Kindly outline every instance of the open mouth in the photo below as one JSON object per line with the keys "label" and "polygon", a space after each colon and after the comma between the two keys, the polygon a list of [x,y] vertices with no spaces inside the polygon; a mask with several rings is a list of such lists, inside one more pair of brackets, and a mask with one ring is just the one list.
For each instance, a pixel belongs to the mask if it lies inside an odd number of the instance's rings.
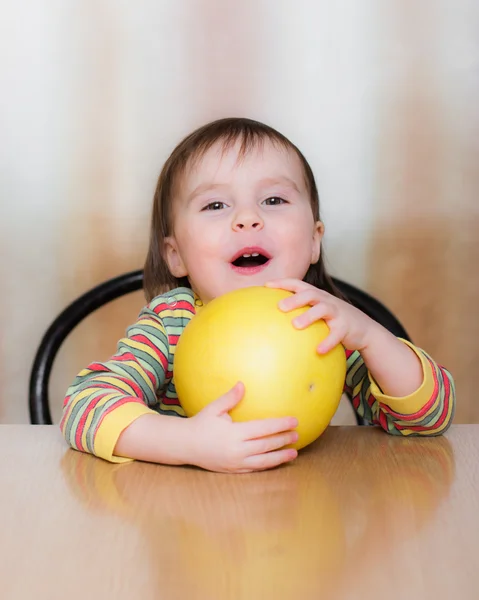
{"label": "open mouth", "polygon": [[251,254],[245,253],[232,262],[235,267],[242,268],[252,268],[262,266],[266,264],[270,259],[264,255],[260,253],[253,253]]}
{"label": "open mouth", "polygon": [[230,263],[232,268],[239,274],[246,275],[252,275],[261,271],[268,265],[272,257],[268,252],[260,247],[246,247],[241,250],[235,255],[232,258]]}

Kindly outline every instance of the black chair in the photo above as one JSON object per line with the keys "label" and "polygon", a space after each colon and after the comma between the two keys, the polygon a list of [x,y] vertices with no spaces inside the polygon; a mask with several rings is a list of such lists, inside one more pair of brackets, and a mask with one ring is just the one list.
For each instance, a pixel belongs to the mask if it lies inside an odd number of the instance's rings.
{"label": "black chair", "polygon": [[[143,285],[143,270],[136,270],[109,280],[97,286],[85,293],[64,309],[47,330],[42,340],[35,357],[30,377],[29,394],[29,402],[30,420],[32,424],[52,424],[52,420],[49,405],[48,391],[50,375],[55,357],[65,339],[78,323],[97,309],[115,299],[132,292],[140,290]],[[373,297],[352,285],[334,278],[334,283],[351,303],[397,336],[409,340],[409,336],[397,318],[381,303]],[[355,412],[357,423],[363,425],[368,424]]]}

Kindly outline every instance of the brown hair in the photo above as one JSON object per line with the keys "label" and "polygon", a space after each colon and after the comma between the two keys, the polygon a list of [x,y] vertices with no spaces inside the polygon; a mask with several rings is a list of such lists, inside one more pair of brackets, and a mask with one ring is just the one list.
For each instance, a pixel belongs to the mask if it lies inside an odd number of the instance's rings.
{"label": "brown hair", "polygon": [[[190,287],[187,277],[179,279],[171,275],[163,255],[164,239],[172,234],[172,208],[175,189],[187,166],[203,157],[206,152],[220,139],[223,143],[223,151],[227,150],[240,139],[241,143],[239,157],[246,155],[251,149],[259,146],[267,140],[283,148],[294,151],[300,159],[304,172],[305,179],[310,196],[312,210],[315,221],[320,220],[318,191],[311,168],[300,150],[282,134],[265,124],[247,118],[224,118],[204,125],[183,139],[173,151],[165,163],[159,177],[154,195],[149,247],[144,267],[144,291],[148,301],[165,291],[179,287]],[[326,271],[322,247],[319,262],[310,266],[303,280],[336,296],[343,297]]]}

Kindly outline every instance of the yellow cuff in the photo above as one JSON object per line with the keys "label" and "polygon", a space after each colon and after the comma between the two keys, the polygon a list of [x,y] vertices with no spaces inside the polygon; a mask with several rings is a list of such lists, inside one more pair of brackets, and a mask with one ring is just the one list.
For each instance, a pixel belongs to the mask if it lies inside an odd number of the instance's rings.
{"label": "yellow cuff", "polygon": [[371,385],[370,389],[372,394],[378,401],[381,404],[387,405],[393,411],[403,415],[412,415],[422,410],[433,394],[435,385],[433,371],[431,365],[420,349],[416,347],[411,343],[401,338],[398,338],[415,352],[421,362],[423,374],[423,379],[422,383],[418,389],[407,396],[401,397],[394,397],[383,394],[378,385],[369,372],[369,378]]}
{"label": "yellow cuff", "polygon": [[94,447],[94,454],[110,462],[117,463],[129,462],[134,459],[121,457],[113,455],[114,448],[122,432],[139,417],[145,414],[157,413],[140,402],[131,401],[126,403],[112,411],[104,418],[96,433]]}

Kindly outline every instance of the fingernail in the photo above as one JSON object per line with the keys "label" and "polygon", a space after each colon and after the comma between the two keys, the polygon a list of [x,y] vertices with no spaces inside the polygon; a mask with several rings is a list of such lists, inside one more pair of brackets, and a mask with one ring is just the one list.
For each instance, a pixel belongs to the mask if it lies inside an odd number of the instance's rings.
{"label": "fingernail", "polygon": [[302,326],[302,320],[300,317],[296,317],[298,318],[293,319],[292,323],[294,327],[299,328],[303,327]]}

